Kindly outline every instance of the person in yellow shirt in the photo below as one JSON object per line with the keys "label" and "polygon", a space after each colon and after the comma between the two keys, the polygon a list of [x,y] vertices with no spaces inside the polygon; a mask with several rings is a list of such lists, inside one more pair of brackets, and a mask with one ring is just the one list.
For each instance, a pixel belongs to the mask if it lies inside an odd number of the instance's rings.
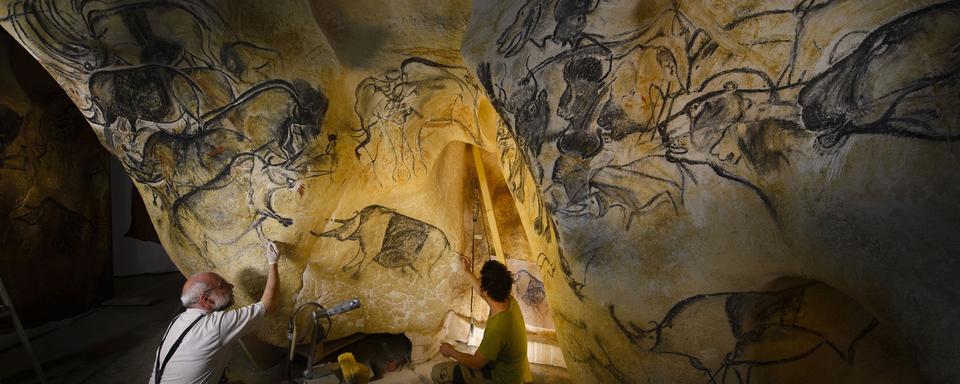
{"label": "person in yellow shirt", "polygon": [[466,257],[461,257],[464,272],[490,308],[490,313],[481,343],[475,353],[471,355],[457,350],[447,343],[441,343],[440,353],[457,361],[436,364],[431,372],[434,383],[491,383],[518,384],[532,382],[532,377],[527,357],[527,340],[524,319],[518,304],[511,294],[513,276],[504,264],[493,260],[487,261],[482,267],[479,279],[470,272],[471,263]]}

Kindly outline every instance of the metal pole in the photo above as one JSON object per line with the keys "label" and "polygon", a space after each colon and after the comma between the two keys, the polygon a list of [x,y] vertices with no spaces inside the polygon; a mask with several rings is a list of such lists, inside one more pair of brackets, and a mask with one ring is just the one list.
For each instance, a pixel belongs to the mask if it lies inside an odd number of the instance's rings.
{"label": "metal pole", "polygon": [[40,364],[34,353],[28,337],[23,329],[22,325],[4,286],[0,278],[0,295],[6,308],[0,308],[0,318],[3,315],[7,315],[11,316],[13,322],[17,333],[32,363],[35,372],[41,384],[46,384],[46,380],[41,368]]}

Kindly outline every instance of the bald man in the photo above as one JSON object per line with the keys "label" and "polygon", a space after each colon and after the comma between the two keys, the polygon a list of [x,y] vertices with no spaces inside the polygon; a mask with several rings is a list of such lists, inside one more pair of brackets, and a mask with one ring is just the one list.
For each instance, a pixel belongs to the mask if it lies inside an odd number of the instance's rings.
{"label": "bald man", "polygon": [[202,272],[189,277],[182,288],[181,302],[188,309],[175,317],[167,328],[155,357],[154,367],[149,384],[191,383],[200,384],[212,384],[226,382],[224,372],[230,357],[231,347],[237,339],[255,330],[263,318],[276,310],[275,298],[278,282],[278,253],[274,242],[268,242],[265,252],[268,264],[267,281],[260,301],[245,307],[224,311],[233,304],[233,285],[214,272]]}

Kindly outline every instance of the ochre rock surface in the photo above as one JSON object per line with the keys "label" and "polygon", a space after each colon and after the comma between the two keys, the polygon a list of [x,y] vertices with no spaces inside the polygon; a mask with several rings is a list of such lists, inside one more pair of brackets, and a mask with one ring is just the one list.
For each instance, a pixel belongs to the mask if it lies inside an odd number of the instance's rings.
{"label": "ochre rock surface", "polygon": [[545,206],[555,228],[556,245],[544,244],[547,295],[568,365],[577,380],[605,382],[873,382],[957,381],[957,333],[944,321],[960,314],[950,298],[960,292],[955,276],[958,269],[958,134],[958,2],[842,1],[517,1],[475,2],[461,51],[507,126],[500,150],[508,160],[503,169],[525,169],[539,194],[525,194],[529,206]]}
{"label": "ochre rock surface", "polygon": [[[357,332],[400,332],[428,336],[434,345],[448,312],[464,301],[464,281],[455,277],[463,247],[463,192],[469,156],[465,142],[493,149],[493,132],[482,133],[481,111],[490,122],[496,118],[478,85],[460,59],[459,45],[469,11],[467,4],[394,3],[351,7],[300,2],[275,3],[251,2],[91,3],[5,2],[12,15],[2,25],[42,63],[77,104],[106,148],[118,158],[141,192],[164,247],[185,275],[212,269],[236,284],[239,304],[259,299],[265,270],[264,245],[269,239],[280,242],[283,309],[260,335],[276,345],[285,343],[286,318],[297,304],[315,300],[327,305],[358,296],[364,308],[338,319],[330,338]],[[428,22],[433,27],[413,34],[410,25]],[[345,48],[367,44],[363,51]]]}
{"label": "ochre rock surface", "polygon": [[[109,154],[102,148],[87,124],[60,87],[14,39],[3,33],[0,37],[0,276],[21,322],[28,328],[86,312],[112,294],[111,233]],[[12,323],[5,319],[0,326],[0,332],[12,331]]]}
{"label": "ochre rock surface", "polygon": [[[537,268],[568,367],[576,382],[950,382],[958,380],[957,321],[958,190],[958,1],[601,1],[595,0],[258,2],[143,1],[91,2],[8,0],[2,25],[52,73],[84,113],[97,135],[136,181],[164,245],[185,274],[211,269],[240,284],[242,303],[256,299],[264,275],[263,244],[269,239],[281,242],[284,310],[260,336],[282,344],[285,317],[298,303],[362,298],[364,308],[337,319],[332,337],[357,332],[406,332],[424,357],[434,351],[448,312],[470,317],[468,289],[457,275],[457,255],[473,252],[464,218],[474,212],[471,144],[495,155],[524,233],[504,235],[514,253],[525,238],[529,253],[513,256]],[[530,281],[518,282],[518,294],[530,293]]]}

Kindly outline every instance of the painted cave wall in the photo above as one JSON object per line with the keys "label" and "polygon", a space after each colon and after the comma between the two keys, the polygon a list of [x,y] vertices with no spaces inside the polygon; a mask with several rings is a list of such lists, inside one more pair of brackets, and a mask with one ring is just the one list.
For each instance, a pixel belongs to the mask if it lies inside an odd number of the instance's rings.
{"label": "painted cave wall", "polygon": [[[467,143],[493,148],[493,134],[480,131],[496,120],[481,89],[460,58],[459,45],[469,12],[468,4],[416,2],[346,6],[335,4],[176,1],[165,4],[135,1],[118,3],[9,1],[3,27],[41,62],[77,105],[100,140],[134,180],[165,249],[184,274],[213,269],[235,283],[241,304],[259,296],[265,271],[264,246],[269,239],[280,242],[283,308],[260,335],[276,345],[285,341],[286,317],[296,304],[314,300],[329,304],[355,297],[363,299],[363,308],[340,318],[330,338],[358,332],[404,332],[414,341],[416,360],[435,354],[450,310],[470,314],[467,284],[454,273],[465,250],[463,217],[473,206],[465,201],[466,170],[473,163]],[[433,25],[417,34],[401,33],[411,21]],[[347,49],[366,44],[370,53]]]}
{"label": "painted cave wall", "polygon": [[791,1],[602,1],[592,0],[324,2],[82,1],[6,0],[2,26],[46,68],[76,104],[99,139],[134,180],[164,247],[184,274],[211,269],[238,283],[241,304],[258,296],[264,268],[263,245],[269,238],[280,242],[283,310],[259,336],[278,345],[284,339],[285,317],[296,304],[315,300],[330,303],[357,296],[365,307],[338,319],[333,338],[355,332],[404,332],[413,339],[415,356],[430,357],[441,337],[458,338],[447,316],[481,322],[456,271],[458,255],[474,255],[475,175],[471,145],[479,147],[504,184],[495,188],[498,216],[511,224],[503,237],[516,263],[518,296],[550,306],[544,328],[553,328],[575,382],[864,382],[952,382],[958,380],[957,283],[960,220],[958,168],[958,1],[795,0]]}
{"label": "painted cave wall", "polygon": [[109,155],[101,146],[80,113],[60,87],[16,41],[5,34],[0,37],[0,245],[0,275],[22,322],[28,327],[82,313],[112,295],[111,222],[110,218]]}
{"label": "painted cave wall", "polygon": [[520,169],[540,195],[525,197],[535,207],[539,199],[553,221],[556,243],[546,245],[547,292],[568,366],[575,375],[601,382],[880,382],[955,382],[958,334],[944,319],[957,319],[957,210],[958,58],[957,22],[960,2],[844,1],[516,1],[475,3],[462,50],[501,118],[513,164],[503,169]]}

